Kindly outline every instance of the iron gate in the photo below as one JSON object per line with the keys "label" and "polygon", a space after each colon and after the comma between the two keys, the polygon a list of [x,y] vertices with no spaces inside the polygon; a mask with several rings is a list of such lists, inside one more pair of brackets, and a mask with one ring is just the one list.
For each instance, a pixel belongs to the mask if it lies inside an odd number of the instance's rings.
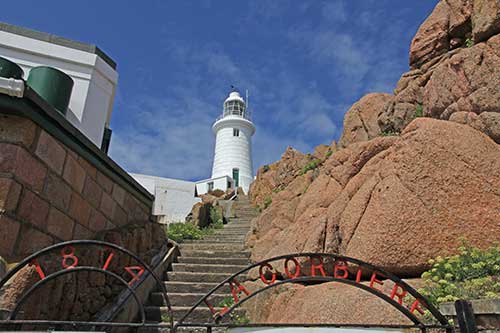
{"label": "iron gate", "polygon": [[[111,243],[89,240],[75,240],[52,245],[26,258],[8,273],[0,282],[0,289],[13,279],[18,272],[31,266],[36,272],[38,280],[29,287],[18,300],[5,319],[0,320],[0,327],[16,330],[27,325],[34,327],[78,328],[110,330],[115,327],[124,327],[135,330],[142,328],[166,328],[175,333],[180,327],[193,327],[206,328],[207,332],[211,332],[213,328],[268,326],[277,327],[358,327],[402,329],[418,329],[424,332],[429,329],[440,329],[450,333],[453,328],[442,314],[423,296],[404,281],[393,274],[361,260],[334,254],[320,253],[299,253],[275,257],[250,265],[222,281],[199,300],[176,322],[165,286],[152,269],[138,256],[126,249]],[[335,282],[355,287],[371,294],[393,307],[413,324],[389,325],[345,324],[337,323],[307,324],[269,324],[237,323],[226,321],[236,309],[260,293],[280,285],[292,283],[307,284],[325,282]],[[103,321],[42,320],[38,319],[18,318],[20,310],[34,292],[48,283],[62,276],[83,271],[103,274],[117,280],[136,301],[140,318],[138,322],[112,322],[113,318]],[[153,278],[166,303],[168,318],[167,323],[147,323],[143,303],[136,294],[137,289],[147,277]],[[211,296],[222,289],[229,287],[234,304],[218,310],[211,300]],[[244,284],[239,282],[251,270],[258,270],[258,277],[266,286],[252,292],[248,291]],[[208,308],[211,315],[203,320],[192,320],[192,314],[199,307]],[[379,287],[387,281],[392,281],[393,287],[390,293],[384,293]],[[434,318],[435,324],[426,323],[422,319],[425,310]],[[122,266],[123,259],[119,256],[124,256],[129,262]],[[118,302],[118,309],[125,303],[123,299]],[[89,254],[93,260],[88,260]]]}

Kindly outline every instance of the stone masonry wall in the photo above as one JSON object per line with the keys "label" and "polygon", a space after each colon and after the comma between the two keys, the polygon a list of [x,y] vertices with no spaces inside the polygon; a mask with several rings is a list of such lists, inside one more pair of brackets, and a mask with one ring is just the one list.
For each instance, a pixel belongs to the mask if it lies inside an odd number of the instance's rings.
{"label": "stone masonry wall", "polygon": [[30,254],[51,244],[72,239],[92,239],[100,232],[122,227],[129,224],[142,224],[150,222],[151,203],[146,204],[103,173],[81,156],[53,137],[42,128],[27,118],[12,115],[0,114],[0,256],[11,262],[18,261]]}

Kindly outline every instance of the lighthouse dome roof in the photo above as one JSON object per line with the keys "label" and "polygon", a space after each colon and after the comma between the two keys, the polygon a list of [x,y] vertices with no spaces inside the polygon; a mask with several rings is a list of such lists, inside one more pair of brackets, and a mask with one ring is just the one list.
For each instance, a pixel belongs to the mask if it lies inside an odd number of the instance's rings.
{"label": "lighthouse dome roof", "polygon": [[239,101],[245,104],[245,103],[244,99],[240,96],[239,92],[235,91],[232,91],[229,95],[224,102],[225,103],[229,101]]}

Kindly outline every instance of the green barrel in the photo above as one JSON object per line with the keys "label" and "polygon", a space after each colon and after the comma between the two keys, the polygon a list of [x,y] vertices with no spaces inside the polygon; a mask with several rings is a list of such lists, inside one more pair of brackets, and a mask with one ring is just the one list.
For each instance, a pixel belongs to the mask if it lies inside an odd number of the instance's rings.
{"label": "green barrel", "polygon": [[21,79],[22,79],[24,73],[21,67],[15,63],[5,58],[1,57],[0,58],[0,77],[8,78]]}
{"label": "green barrel", "polygon": [[70,99],[74,83],[71,77],[61,71],[51,67],[41,66],[30,69],[31,70],[28,77],[27,84],[46,101],[56,109],[63,114],[66,114]]}

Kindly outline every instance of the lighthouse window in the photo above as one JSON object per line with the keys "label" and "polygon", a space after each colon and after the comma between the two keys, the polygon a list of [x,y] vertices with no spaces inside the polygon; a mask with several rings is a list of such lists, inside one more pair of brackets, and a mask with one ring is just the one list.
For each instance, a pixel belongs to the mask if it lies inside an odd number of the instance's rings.
{"label": "lighthouse window", "polygon": [[239,129],[234,128],[233,131],[233,136],[239,136]]}

